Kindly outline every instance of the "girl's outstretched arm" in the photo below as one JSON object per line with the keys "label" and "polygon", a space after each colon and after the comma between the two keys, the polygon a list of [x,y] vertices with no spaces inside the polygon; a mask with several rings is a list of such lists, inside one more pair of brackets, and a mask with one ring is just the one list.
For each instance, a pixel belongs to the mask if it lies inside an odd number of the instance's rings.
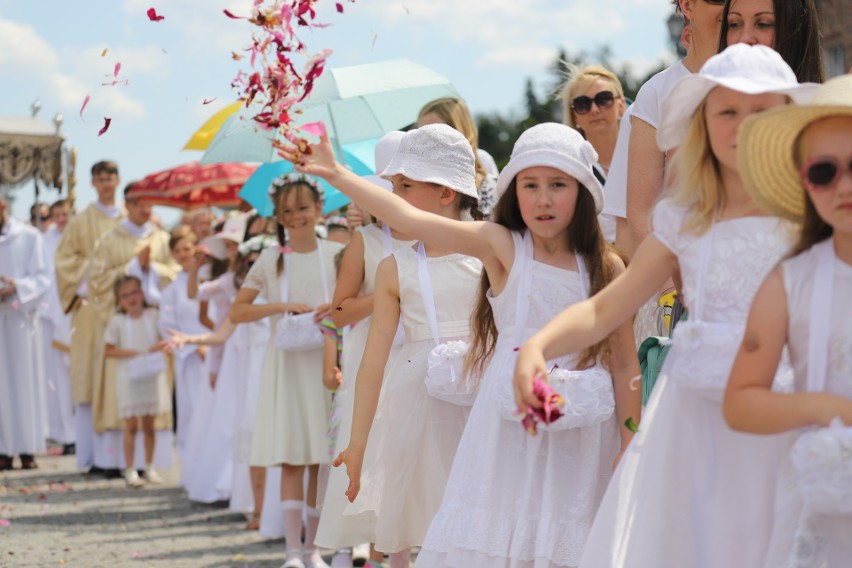
{"label": "girl's outstretched arm", "polygon": [[364,261],[365,253],[364,239],[360,232],[355,231],[344,251],[336,284],[332,304],[331,317],[338,329],[356,323],[369,316],[373,309],[373,300],[372,295],[360,295],[365,273]]}
{"label": "girl's outstretched arm", "polygon": [[617,328],[632,318],[637,311],[677,269],[677,257],[652,234],[641,245],[629,267],[602,290],[590,299],[575,304],[563,311],[524,344],[519,353],[516,365],[514,381],[515,398],[519,409],[531,405],[537,408],[542,404],[531,391],[535,376],[547,376],[546,360],[579,351],[601,341]]}
{"label": "girl's outstretched arm", "polygon": [[514,257],[511,234],[509,230],[497,224],[482,222],[460,221],[421,211],[398,196],[359,177],[338,163],[328,137],[323,135],[319,144],[311,146],[310,153],[300,154],[292,147],[280,153],[284,158],[294,163],[297,171],[324,179],[381,220],[413,239],[422,240],[438,248],[480,258],[491,277],[499,275],[501,268],[507,272],[511,267]]}
{"label": "girl's outstretched arm", "polygon": [[223,345],[236,329],[236,325],[227,317],[220,327],[213,333],[194,335],[190,335],[171,329],[167,329],[170,340],[177,348],[181,348],[185,345]]}
{"label": "girl's outstretched arm", "polygon": [[310,312],[314,310],[309,306],[303,304],[285,303],[271,303],[259,305],[253,305],[253,301],[259,295],[259,290],[244,287],[238,291],[228,317],[233,323],[245,323],[259,320],[274,315],[288,312],[297,314]]}
{"label": "girl's outstretched arm", "polygon": [[840,417],[846,425],[852,424],[852,401],[832,394],[810,392],[788,393],[776,393],[770,389],[787,339],[788,319],[788,307],[782,268],[778,266],[766,279],[757,294],[751,308],[743,340],[733,366],[726,390],[723,407],[725,418],[729,426],[735,430],[760,434],[775,434],[814,424],[826,427],[834,417]]}
{"label": "girl's outstretched arm", "polygon": [[348,447],[332,462],[336,468],[345,463],[350,483],[345,495],[353,503],[360,490],[360,482],[362,465],[369,434],[378,404],[384,371],[400,319],[399,288],[396,259],[392,256],[385,259],[379,264],[374,298],[375,310],[371,322],[363,357],[356,379],[354,408],[350,441]]}

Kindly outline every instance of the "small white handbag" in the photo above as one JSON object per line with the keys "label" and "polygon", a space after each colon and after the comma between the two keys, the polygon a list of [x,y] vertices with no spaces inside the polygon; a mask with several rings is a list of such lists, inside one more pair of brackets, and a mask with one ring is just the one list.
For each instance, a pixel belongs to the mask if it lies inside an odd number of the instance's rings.
{"label": "small white handbag", "polygon": [[[281,350],[291,352],[311,351],[323,348],[323,335],[318,323],[314,321],[314,312],[299,314],[286,314],[277,321],[275,336],[276,340],[276,346]],[[320,267],[320,271],[325,301],[330,301],[325,259],[322,242],[320,239],[317,250]],[[280,280],[280,301],[285,304],[288,300],[289,287],[288,282],[288,253],[282,253],[284,260],[284,270]]]}
{"label": "small white handbag", "polygon": [[[125,375],[128,381],[134,382],[136,381],[154,379],[160,374],[166,372],[167,368],[167,362],[164,353],[159,351],[138,355],[125,361]],[[157,337],[147,313],[143,313],[142,317],[148,340],[152,341]],[[132,329],[131,318],[125,314],[125,329],[128,343],[130,343],[132,335]]]}

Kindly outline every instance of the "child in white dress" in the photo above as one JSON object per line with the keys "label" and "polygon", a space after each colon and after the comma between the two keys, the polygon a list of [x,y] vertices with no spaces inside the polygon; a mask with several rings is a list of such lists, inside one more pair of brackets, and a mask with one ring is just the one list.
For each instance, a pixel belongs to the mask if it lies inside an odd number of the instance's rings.
{"label": "child in white dress", "polygon": [[[437,247],[458,251],[481,259],[485,269],[478,292],[470,302],[473,331],[466,381],[476,383],[482,373],[479,390],[454,460],[441,503],[429,527],[417,562],[418,566],[515,566],[565,564],[577,555],[619,449],[618,426],[611,407],[621,416],[639,416],[639,392],[630,393],[628,379],[639,372],[629,325],[625,325],[610,344],[612,374],[617,380],[614,398],[611,376],[605,373],[610,415],[591,426],[528,435],[515,413],[511,398],[511,366],[518,343],[562,308],[585,297],[584,288],[599,289],[624,265],[607,251],[595,216],[602,206],[602,190],[592,171],[596,153],[577,132],[564,125],[546,124],[529,129],[517,142],[510,164],[502,171],[497,190],[503,192],[493,213],[495,223],[465,223],[424,213],[349,175],[327,160],[328,151],[317,147],[304,169],[327,177],[330,182],[390,224]],[[602,345],[586,353],[559,361],[560,367],[595,366],[606,348]],[[394,192],[407,178],[394,175]]]}
{"label": "child in white dress", "polygon": [[[852,368],[852,154],[852,76],[846,75],[827,81],[809,105],[780,109],[750,120],[741,130],[738,148],[746,189],[769,210],[799,223],[799,239],[792,257],[783,261],[765,280],[752,305],[743,341],[727,386],[724,408],[728,424],[736,430],[758,434],[799,433],[779,471],[772,536],[764,567],[771,568],[845,567],[852,563]],[[771,381],[786,346],[795,374],[795,393],[773,393]]]}
{"label": "child in white dress", "polygon": [[[121,276],[116,281],[114,290],[118,305],[118,312],[113,316],[104,333],[105,357],[117,359],[116,372],[116,394],[118,401],[118,417],[124,421],[123,436],[123,446],[125,462],[124,479],[129,487],[140,487],[142,483],[134,466],[136,435],[141,426],[144,435],[145,479],[150,483],[163,483],[152,464],[156,440],[154,422],[157,415],[171,410],[171,394],[166,375],[166,361],[163,352],[170,350],[167,342],[160,339],[157,322],[158,310],[146,307],[140,279],[134,276]],[[136,370],[143,369],[139,374],[131,372],[131,366]]]}
{"label": "child in white dress", "polygon": [[[255,428],[252,441],[251,464],[255,466],[281,466],[281,506],[283,510],[287,551],[286,568],[318,567],[325,566],[314,544],[319,515],[316,505],[318,467],[329,462],[327,432],[330,401],[330,394],[322,384],[322,335],[318,325],[330,312],[330,303],[335,281],[334,257],[343,245],[318,240],[314,228],[322,212],[318,186],[306,178],[300,180],[287,178],[273,182],[272,197],[279,226],[280,247],[264,250],[252,267],[237,295],[229,318],[236,323],[250,322],[271,316],[270,337],[264,360]],[[303,350],[283,349],[278,347],[286,333],[294,329],[301,332],[296,339],[317,339],[318,343]],[[301,543],[303,513],[306,513],[305,546]],[[307,496],[303,489],[303,478],[307,467],[309,480]],[[257,305],[252,303],[262,293],[267,303]],[[285,314],[309,314],[305,320]],[[284,228],[289,238],[285,246],[283,239]]]}
{"label": "child in white dress", "polygon": [[659,381],[651,396],[637,434],[623,456],[598,511],[580,565],[591,568],[760,566],[764,555],[773,516],[764,503],[774,490],[773,479],[781,441],[732,432],[724,423],[721,406],[722,393],[743,330],[747,311],[759,283],[790,247],[786,224],[758,209],[743,188],[735,156],[737,127],[747,115],[805,96],[812,88],[799,86],[794,73],[774,50],[740,43],[711,58],[697,75],[682,78],[662,107],[669,109],[657,134],[662,149],[675,149],[677,185],[671,198],[659,202],[653,217],[654,231],[639,248],[623,276],[589,300],[567,309],[525,344],[518,358],[515,380],[516,403],[540,405],[532,394],[533,378],[547,370],[546,359],[584,347],[624,322],[679,269],[690,322],[679,324]]}

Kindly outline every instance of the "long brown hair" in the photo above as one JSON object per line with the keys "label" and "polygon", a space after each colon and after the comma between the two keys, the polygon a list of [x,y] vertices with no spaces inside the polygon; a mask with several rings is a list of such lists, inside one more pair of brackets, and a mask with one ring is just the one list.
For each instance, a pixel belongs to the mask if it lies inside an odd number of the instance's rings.
{"label": "long brown hair", "polygon": [[[610,251],[600,229],[593,197],[583,185],[578,183],[579,188],[574,215],[567,229],[567,240],[574,252],[583,256],[590,279],[590,294],[594,295],[605,287],[614,277],[614,268],[612,262],[607,256]],[[471,315],[472,340],[465,366],[467,374],[480,377],[494,352],[498,334],[491,305],[487,297],[491,281],[484,270],[481,279],[477,304]],[[519,233],[528,229],[522,217],[517,196],[516,180],[513,179],[493,210],[493,222]],[[599,360],[608,366],[610,350],[609,340],[605,339],[581,352],[577,367],[581,369],[591,367]]]}

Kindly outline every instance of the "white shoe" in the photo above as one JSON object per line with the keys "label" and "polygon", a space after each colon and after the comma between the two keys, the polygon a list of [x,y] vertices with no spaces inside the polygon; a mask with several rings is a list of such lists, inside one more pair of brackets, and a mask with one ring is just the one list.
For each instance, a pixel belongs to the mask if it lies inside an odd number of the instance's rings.
{"label": "white shoe", "polygon": [[302,559],[301,551],[295,551],[291,556],[293,557],[288,557],[287,561],[283,564],[281,568],[306,568],[305,564]]}
{"label": "white shoe", "polygon": [[341,549],[336,551],[332,558],[331,568],[353,568],[353,555],[349,549]]}
{"label": "white shoe", "polygon": [[303,557],[304,561],[304,566],[307,568],[331,568],[322,558],[318,551],[315,550],[311,552],[306,551]]}
{"label": "white shoe", "polygon": [[144,469],[143,475],[146,481],[152,484],[162,484],[163,480],[152,466],[149,466]]}
{"label": "white shoe", "polygon": [[134,488],[141,488],[144,484],[140,478],[136,470],[132,468],[126,468],[124,471],[123,476],[126,483],[127,487]]}
{"label": "white shoe", "polygon": [[352,556],[353,560],[369,560],[370,556],[370,543],[364,543],[359,545],[354,546],[352,550]]}

